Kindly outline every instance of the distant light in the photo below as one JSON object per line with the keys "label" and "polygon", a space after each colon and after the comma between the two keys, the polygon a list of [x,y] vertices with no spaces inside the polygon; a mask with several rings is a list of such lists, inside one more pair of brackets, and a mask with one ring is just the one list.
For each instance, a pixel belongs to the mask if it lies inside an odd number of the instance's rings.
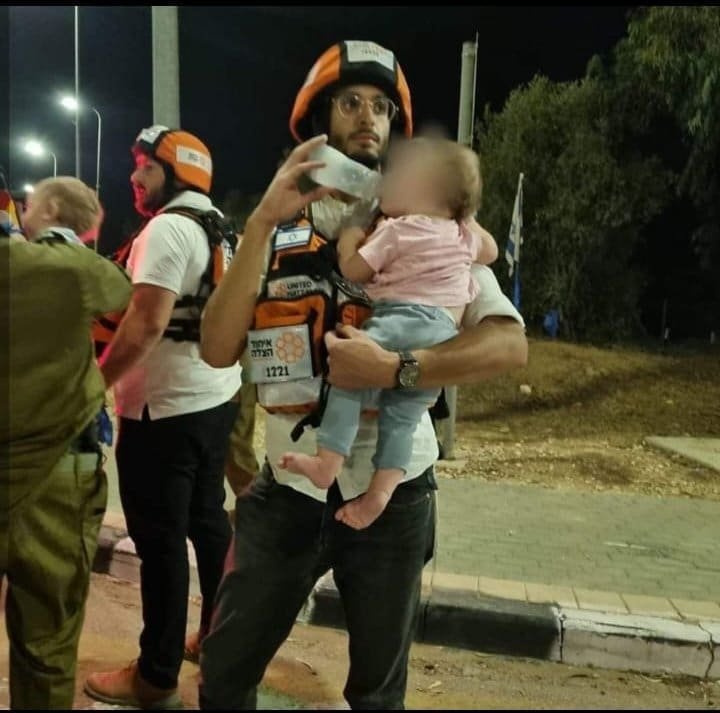
{"label": "distant light", "polygon": [[45,153],[45,149],[42,143],[36,140],[28,140],[24,146],[24,150],[29,154],[35,156],[41,156]]}
{"label": "distant light", "polygon": [[79,108],[79,104],[75,97],[68,95],[66,95],[61,98],[60,103],[64,108],[70,111],[75,111]]}
{"label": "distant light", "polygon": [[34,192],[34,186],[30,184],[24,184],[23,189],[26,194],[30,194]]}

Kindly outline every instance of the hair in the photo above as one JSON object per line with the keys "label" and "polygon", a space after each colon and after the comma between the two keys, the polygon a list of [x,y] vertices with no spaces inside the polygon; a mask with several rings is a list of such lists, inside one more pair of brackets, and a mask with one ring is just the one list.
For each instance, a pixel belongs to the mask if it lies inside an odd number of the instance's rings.
{"label": "hair", "polygon": [[40,198],[55,202],[57,209],[57,221],[60,226],[69,228],[79,235],[86,232],[92,228],[99,222],[101,214],[101,208],[96,192],[79,179],[67,176],[43,179],[35,187],[32,200],[36,201]]}
{"label": "hair", "polygon": [[427,135],[409,140],[408,145],[425,149],[430,155],[440,179],[440,185],[444,190],[444,199],[453,219],[462,220],[475,214],[480,206],[483,188],[479,156],[470,148],[445,138],[441,138],[435,133],[428,133]]}

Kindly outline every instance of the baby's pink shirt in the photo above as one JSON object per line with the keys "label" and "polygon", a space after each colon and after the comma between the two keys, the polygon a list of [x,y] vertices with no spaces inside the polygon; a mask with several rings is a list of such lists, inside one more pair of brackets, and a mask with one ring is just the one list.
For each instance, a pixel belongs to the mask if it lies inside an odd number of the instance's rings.
{"label": "baby's pink shirt", "polygon": [[469,267],[476,260],[478,251],[478,237],[464,225],[455,220],[414,214],[383,221],[357,252],[377,274],[364,286],[371,299],[409,302],[447,308],[465,305],[474,299],[478,292],[478,287]]}

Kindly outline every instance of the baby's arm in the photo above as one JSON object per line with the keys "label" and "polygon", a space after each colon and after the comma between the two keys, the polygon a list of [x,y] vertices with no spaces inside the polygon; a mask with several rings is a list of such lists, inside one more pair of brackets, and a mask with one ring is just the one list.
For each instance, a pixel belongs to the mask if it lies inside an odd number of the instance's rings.
{"label": "baby's arm", "polygon": [[354,282],[365,283],[371,280],[376,273],[358,252],[358,249],[364,241],[366,237],[365,231],[358,227],[348,227],[341,232],[338,244],[338,257],[340,269],[344,277]]}
{"label": "baby's arm", "polygon": [[476,221],[474,217],[465,220],[467,227],[478,237],[478,252],[476,262],[485,265],[490,265],[497,259],[499,250],[493,236]]}

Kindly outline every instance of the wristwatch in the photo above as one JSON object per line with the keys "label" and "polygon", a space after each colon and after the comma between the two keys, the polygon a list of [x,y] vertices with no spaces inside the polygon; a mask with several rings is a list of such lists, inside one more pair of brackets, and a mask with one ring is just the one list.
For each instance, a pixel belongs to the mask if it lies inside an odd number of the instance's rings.
{"label": "wristwatch", "polygon": [[410,352],[400,351],[400,362],[396,377],[396,388],[403,389],[409,389],[416,388],[420,375],[420,371],[418,361],[414,358]]}

